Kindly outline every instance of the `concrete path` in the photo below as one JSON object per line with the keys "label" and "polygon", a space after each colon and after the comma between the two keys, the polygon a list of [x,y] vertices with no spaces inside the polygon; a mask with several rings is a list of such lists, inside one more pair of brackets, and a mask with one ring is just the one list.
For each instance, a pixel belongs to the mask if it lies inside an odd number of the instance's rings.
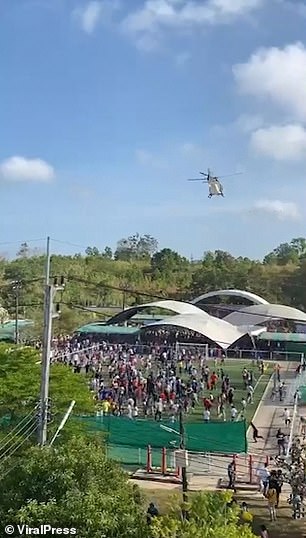
{"label": "concrete path", "polygon": [[278,453],[276,437],[277,430],[281,428],[284,433],[289,436],[290,428],[285,426],[284,415],[284,408],[289,409],[292,417],[294,402],[294,395],[297,383],[295,371],[296,367],[296,363],[287,363],[282,365],[281,374],[281,379],[285,384],[287,388],[286,394],[284,401],[280,402],[278,394],[274,401],[271,398],[273,386],[273,378],[271,377],[264,394],[261,402],[258,407],[253,419],[253,422],[264,439],[260,439],[255,444],[253,440],[253,433],[251,428],[249,428],[247,436],[248,437],[249,453],[265,458],[267,456],[274,456]]}

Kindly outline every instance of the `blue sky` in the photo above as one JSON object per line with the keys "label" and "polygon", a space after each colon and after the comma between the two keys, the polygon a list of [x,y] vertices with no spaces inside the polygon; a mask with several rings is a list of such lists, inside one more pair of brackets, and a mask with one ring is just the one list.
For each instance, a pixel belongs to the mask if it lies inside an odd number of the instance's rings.
{"label": "blue sky", "polygon": [[[48,236],[79,245],[115,246],[117,240],[136,232],[149,233],[157,238],[161,247],[169,246],[187,256],[200,257],[204,251],[219,249],[259,258],[281,242],[305,235],[306,213],[306,41],[305,37],[306,7],[305,2],[280,0],[125,0],[117,1],[51,0],[0,0],[1,99],[0,106],[0,193],[1,207],[0,252],[11,254],[17,250],[17,241]],[[208,200],[205,185],[185,181],[209,166],[219,175],[240,171],[244,173],[224,180],[225,198]],[[56,243],[55,250],[69,253],[80,249]]]}

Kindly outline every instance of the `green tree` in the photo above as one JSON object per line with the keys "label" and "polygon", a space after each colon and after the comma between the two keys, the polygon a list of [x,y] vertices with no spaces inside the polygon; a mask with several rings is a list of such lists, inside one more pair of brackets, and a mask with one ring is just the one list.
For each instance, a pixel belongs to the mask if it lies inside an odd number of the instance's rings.
{"label": "green tree", "polygon": [[158,244],[157,240],[153,237],[147,234],[142,236],[138,233],[118,241],[116,250],[114,255],[116,260],[128,260],[126,261],[141,259],[145,258],[149,258],[156,252],[158,248]]}
{"label": "green tree", "polygon": [[302,237],[292,239],[290,243],[282,243],[264,258],[264,264],[272,264],[285,265],[289,263],[296,264],[299,262],[299,257],[305,256],[306,252],[306,239]]}
{"label": "green tree", "polygon": [[17,257],[21,258],[25,258],[29,257],[30,253],[30,248],[26,242],[25,242],[21,244],[19,249],[17,253]]}
{"label": "green tree", "polygon": [[189,520],[182,520],[181,515],[181,507],[177,504],[168,515],[156,518],[152,522],[152,538],[255,538],[255,537],[249,525],[239,525],[239,508],[234,506],[230,507],[227,505],[231,498],[231,493],[221,493],[199,493],[192,496],[190,500],[189,511]]}
{"label": "green tree", "polygon": [[90,257],[91,256],[99,256],[100,254],[99,249],[96,247],[87,247],[85,251],[86,256]]}
{"label": "green tree", "polygon": [[147,538],[147,529],[141,504],[126,474],[114,463],[108,460],[103,447],[97,439],[84,439],[75,437],[61,447],[31,448],[17,463],[13,472],[1,478],[0,518],[3,529],[7,523],[11,525],[24,524],[34,527],[47,523],[56,528],[76,528],[78,537],[87,538]]}
{"label": "green tree", "polygon": [[189,262],[186,258],[181,256],[176,252],[168,248],[165,248],[160,251],[156,252],[153,256],[151,260],[151,265],[154,278],[155,277],[159,277],[162,275],[168,278],[173,277],[173,273],[181,271],[186,271],[189,267]]}
{"label": "green tree", "polygon": [[106,246],[102,254],[102,257],[110,260],[113,258],[113,254],[112,249],[108,246]]}
{"label": "green tree", "polygon": [[[0,390],[0,415],[10,415],[14,423],[29,412],[39,400],[40,394],[40,385],[41,367],[39,354],[31,348],[10,346],[3,344],[0,347],[0,375],[1,379]],[[52,411],[56,420],[53,426],[53,430],[65,411],[66,411],[71,400],[76,400],[75,413],[80,414],[94,412],[94,403],[84,376],[74,374],[69,367],[62,364],[51,365],[50,384],[50,395],[52,402]]]}

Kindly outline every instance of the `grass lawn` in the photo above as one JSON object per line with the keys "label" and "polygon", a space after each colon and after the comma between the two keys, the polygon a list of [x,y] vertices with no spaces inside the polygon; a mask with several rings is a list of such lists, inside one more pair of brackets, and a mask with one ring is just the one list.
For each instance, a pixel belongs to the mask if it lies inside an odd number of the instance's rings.
{"label": "grass lawn", "polygon": [[[261,524],[265,524],[269,531],[270,538],[306,538],[306,523],[305,519],[293,521],[292,516],[292,512],[285,499],[280,504],[278,511],[278,520],[274,523],[270,523],[265,499],[261,499],[251,493],[247,493],[243,496],[239,495],[235,496],[239,502],[245,501],[249,506],[249,508],[254,517],[253,528],[254,533],[258,535]],[[142,489],[142,493],[148,502],[154,502],[162,514],[167,512],[168,508],[171,504],[173,497],[180,494],[179,490],[172,490],[155,488],[151,490],[146,489]]]}
{"label": "grass lawn", "polygon": [[[246,399],[246,391],[244,387],[244,383],[242,377],[242,372],[244,368],[253,372],[254,378],[254,385],[255,389],[254,396],[254,400],[252,404],[248,404],[246,410],[245,417],[248,423],[251,421],[264,393],[268,382],[273,371],[273,367],[271,363],[268,364],[264,374],[263,373],[262,377],[257,366],[252,364],[252,360],[248,359],[227,359],[222,366],[224,373],[229,376],[231,384],[235,389],[234,398],[234,403],[239,412],[241,409],[241,401],[244,396]],[[193,412],[189,414],[186,420],[192,422],[203,422],[203,404],[201,399]],[[211,420],[215,421],[218,420],[216,407],[213,407],[211,413]],[[215,396],[218,397],[221,384],[219,380],[217,388],[214,392]],[[226,414],[227,421],[230,419],[230,406],[227,405]],[[204,396],[208,396],[211,392],[206,390],[205,389]],[[213,370],[213,364],[210,367],[211,373]],[[216,371],[218,372],[221,367],[217,367]]]}
{"label": "grass lawn", "polygon": [[[234,402],[239,412],[242,408],[241,403],[242,398],[247,396],[242,377],[242,372],[244,368],[253,371],[255,392],[254,390],[254,400],[252,404],[248,404],[246,409],[245,416],[248,424],[251,420],[261,400],[272,372],[272,364],[270,364],[264,374],[265,375],[261,375],[256,364],[252,364],[252,360],[248,359],[227,359],[222,366],[224,373],[228,375],[232,385],[235,389],[234,398]],[[136,470],[140,466],[146,464],[146,450],[135,447],[121,445],[110,449],[110,454],[112,458],[118,461],[125,462],[129,471]],[[204,408],[203,406],[202,395],[196,407],[185,416],[185,421],[190,423],[193,422],[203,423],[203,414]],[[153,461],[153,465],[160,466],[161,453],[160,449],[152,450]],[[217,405],[214,405],[211,412],[211,421],[220,421],[217,415]],[[220,393],[221,389],[221,383],[219,380],[215,394],[216,398]],[[230,420],[230,406],[227,404],[226,415],[228,420]],[[213,361],[209,361],[210,371],[212,372],[214,367]],[[165,414],[162,419],[167,421],[167,415]],[[204,392],[205,397],[209,395],[209,391]],[[152,417],[148,417],[148,421],[153,421]],[[187,380],[186,373],[182,377]],[[216,368],[217,373],[220,368]]]}

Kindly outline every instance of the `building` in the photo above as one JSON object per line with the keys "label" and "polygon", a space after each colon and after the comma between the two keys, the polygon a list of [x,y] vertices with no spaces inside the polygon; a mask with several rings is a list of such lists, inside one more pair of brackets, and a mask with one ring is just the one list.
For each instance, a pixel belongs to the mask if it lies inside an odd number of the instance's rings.
{"label": "building", "polygon": [[[266,341],[262,335],[268,330],[274,332],[278,330],[282,333],[291,329],[293,333],[297,333],[296,327],[306,326],[306,314],[299,310],[288,306],[271,304],[264,299],[248,291],[236,290],[219,290],[215,292],[208,292],[196,298],[189,303],[171,300],[161,300],[131,307],[124,310],[110,318],[107,323],[90,324],[77,330],[77,334],[94,334],[113,339],[116,333],[116,340],[126,341],[128,334],[124,329],[134,327],[134,332],[129,331],[129,337],[147,341],[156,337],[173,342],[186,340],[218,346],[224,350],[237,346],[253,347],[257,338]],[[210,313],[212,305],[216,306],[214,316]],[[216,311],[220,307],[223,315],[218,316]],[[227,304],[229,298],[232,304]]]}

